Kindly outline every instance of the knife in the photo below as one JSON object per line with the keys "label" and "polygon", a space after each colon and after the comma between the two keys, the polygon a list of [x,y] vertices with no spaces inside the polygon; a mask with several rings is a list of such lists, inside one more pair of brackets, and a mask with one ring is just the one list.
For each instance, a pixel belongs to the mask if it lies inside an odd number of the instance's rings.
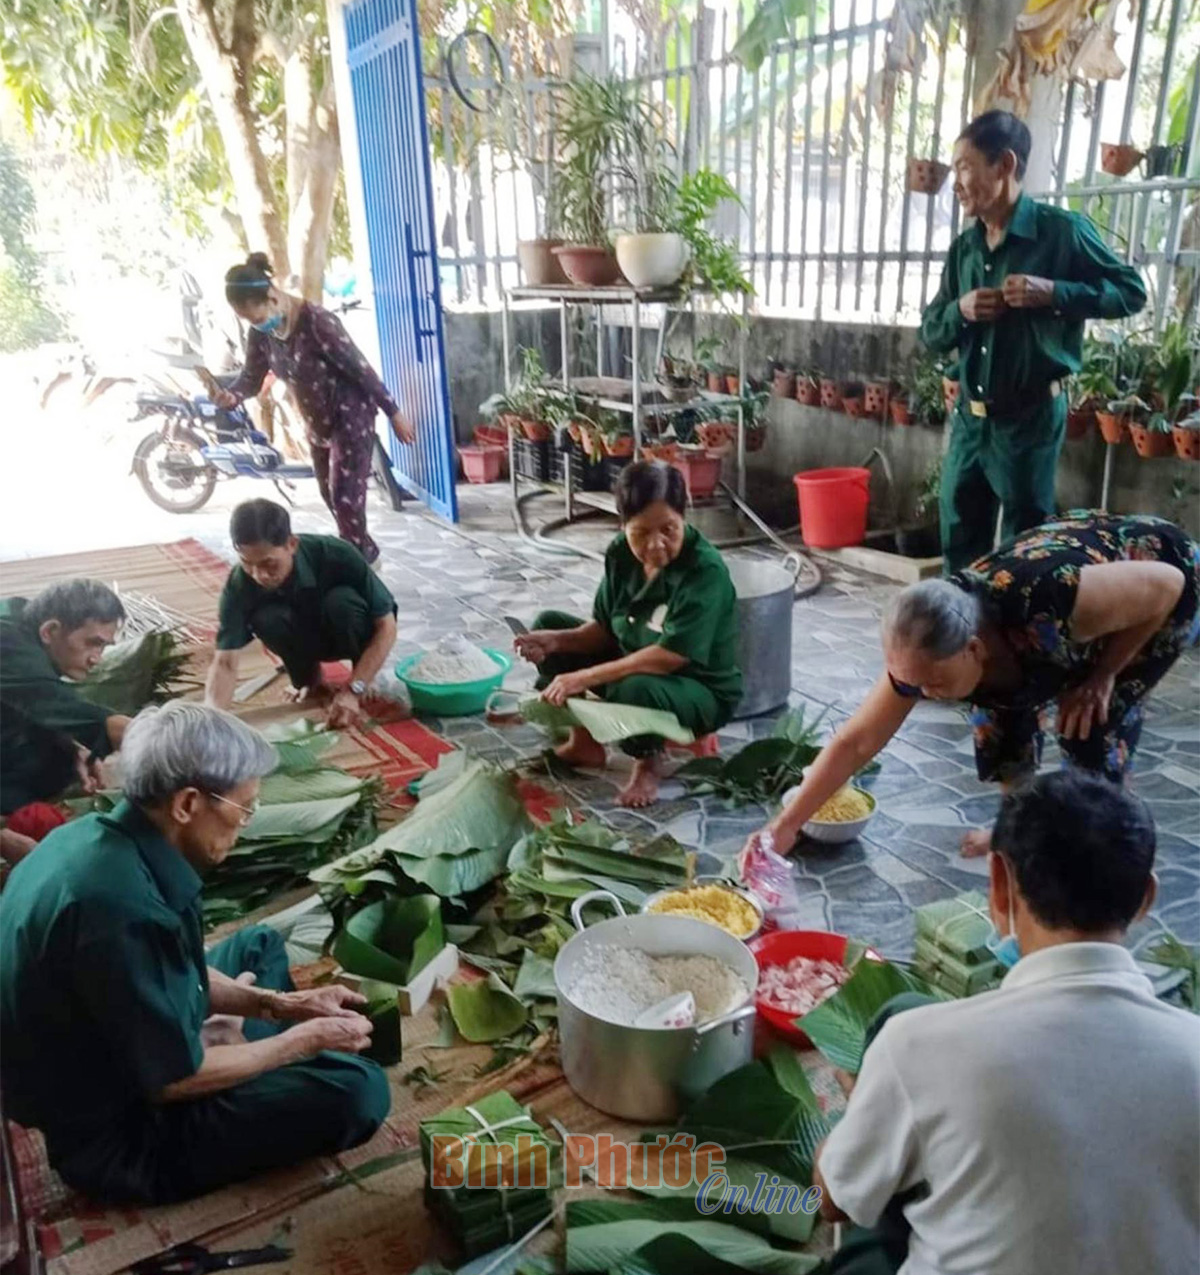
{"label": "knife", "polygon": [[509,615],[502,617],[514,636],[520,636],[529,632],[527,626],[519,619]]}

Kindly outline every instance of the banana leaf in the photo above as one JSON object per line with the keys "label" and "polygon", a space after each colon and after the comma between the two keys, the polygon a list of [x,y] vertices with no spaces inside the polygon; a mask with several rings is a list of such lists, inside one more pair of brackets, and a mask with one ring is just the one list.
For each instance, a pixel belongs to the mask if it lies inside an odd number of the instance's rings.
{"label": "banana leaf", "polygon": [[523,953],[522,962],[513,989],[514,995],[525,1002],[538,999],[556,1000],[557,995],[553,969],[554,965],[553,961],[538,955],[527,948]]}
{"label": "banana leaf", "polygon": [[627,1272],[642,1275],[680,1275],[701,1271],[708,1275],[731,1275],[735,1272],[752,1272],[758,1275],[807,1275],[821,1263],[816,1256],[774,1248],[766,1238],[699,1214],[693,1200],[647,1200],[633,1202],[604,1198],[568,1202],[565,1264],[567,1272]]}
{"label": "banana leaf", "polygon": [[277,770],[293,775],[317,769],[324,754],[334,747],[340,738],[338,734],[309,719],[303,718],[267,726],[262,733],[274,746],[279,759]]}
{"label": "banana leaf", "polygon": [[422,857],[404,854],[393,854],[390,859],[398,871],[411,880],[426,887],[444,898],[457,898],[481,888],[500,875],[504,869],[508,852],[508,848],[502,845],[468,850],[460,854],[441,854]]}
{"label": "banana leaf", "polygon": [[269,804],[263,802],[243,831],[242,838],[250,842],[278,840],[300,841],[317,839],[336,830],[343,815],[358,803],[360,790],[356,789],[346,795],[321,799],[300,799]]}
{"label": "banana leaf", "polygon": [[321,769],[292,774],[282,770],[277,770],[262,780],[258,799],[262,805],[276,805],[299,801],[316,801],[342,797],[359,792],[369,781],[336,768],[328,767]]}
{"label": "banana leaf", "polygon": [[459,1032],[465,1040],[474,1043],[486,1043],[500,1040],[513,1034],[526,1024],[527,1009],[496,973],[489,973],[486,979],[467,983],[454,984],[449,987],[447,997],[452,1017]]}
{"label": "banana leaf", "polygon": [[554,731],[575,726],[583,726],[600,744],[609,744],[640,735],[653,735],[682,744],[694,743],[695,735],[680,723],[675,714],[664,710],[651,709],[579,697],[568,700],[564,706],[554,706],[539,698],[528,699],[521,704],[521,715],[528,721]]}
{"label": "banana leaf", "polygon": [[365,980],[358,989],[368,1002],[361,1010],[372,1021],[373,1027],[371,1042],[363,1054],[383,1067],[393,1066],[402,1060],[402,1022],[399,1003],[399,987],[385,982]]}
{"label": "banana leaf", "polygon": [[[726,1162],[721,1168],[734,1188],[744,1186],[751,1201],[760,1176],[765,1184],[776,1177],[781,1188],[797,1188],[791,1198],[798,1201],[812,1181],[812,1166],[817,1148],[830,1129],[795,1052],[778,1046],[766,1056],[722,1078],[692,1104],[669,1134],[688,1132],[700,1143],[714,1142],[726,1149]],[[817,1217],[802,1210],[773,1212],[761,1207],[765,1187],[752,1210],[723,1212],[719,1215],[735,1225],[795,1242],[806,1242],[811,1236]],[[655,1198],[695,1198],[698,1183],[684,1188],[636,1188]],[[653,1142],[658,1130],[643,1134],[643,1141]]]}
{"label": "banana leaf", "polygon": [[931,993],[931,988],[923,979],[888,962],[863,959],[858,962],[851,977],[834,994],[796,1022],[823,1056],[834,1066],[855,1074],[860,1071],[868,1027],[889,999],[903,992]]}
{"label": "banana leaf", "polygon": [[106,650],[98,665],[76,689],[83,698],[116,714],[134,716],[146,705],[165,702],[199,686],[195,679],[184,677],[192,655],[172,632],[154,630],[119,642]]}
{"label": "banana leaf", "polygon": [[407,985],[445,946],[440,900],[434,895],[393,896],[369,905],[349,917],[333,943],[332,954],[347,972],[361,977],[402,986]]}

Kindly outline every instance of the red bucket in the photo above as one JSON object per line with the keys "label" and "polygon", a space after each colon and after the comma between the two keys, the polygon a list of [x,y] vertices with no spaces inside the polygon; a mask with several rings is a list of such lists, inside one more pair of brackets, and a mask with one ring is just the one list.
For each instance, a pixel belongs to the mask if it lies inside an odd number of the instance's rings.
{"label": "red bucket", "polygon": [[869,495],[869,471],[864,468],[828,468],[802,472],[794,476],[798,497],[802,539],[808,547],[830,549],[860,544],[865,538]]}

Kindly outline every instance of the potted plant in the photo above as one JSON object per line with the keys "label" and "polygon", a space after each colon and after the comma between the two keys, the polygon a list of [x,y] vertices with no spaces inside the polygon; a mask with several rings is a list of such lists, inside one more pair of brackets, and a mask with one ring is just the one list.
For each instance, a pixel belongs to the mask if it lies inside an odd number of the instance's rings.
{"label": "potted plant", "polygon": [[939,455],[928,468],[915,504],[913,521],[897,528],[896,536],[898,552],[904,556],[914,558],[934,558],[940,550],[939,509],[942,467],[942,459]]}
{"label": "potted plant", "polygon": [[724,393],[727,368],[717,357],[723,343],[718,337],[709,335],[696,342],[694,346],[694,376],[698,384],[705,385],[711,393]]}
{"label": "potted plant", "polygon": [[1150,409],[1147,403],[1135,394],[1131,394],[1109,401],[1105,406],[1105,410],[1097,412],[1097,421],[1106,444],[1120,444],[1128,439],[1132,423],[1146,421],[1150,413]]}
{"label": "potted plant", "polygon": [[1141,458],[1160,458],[1171,455],[1175,449],[1170,424],[1164,412],[1152,412],[1144,421],[1130,420],[1129,429],[1135,450]]}
{"label": "potted plant", "polygon": [[888,404],[891,396],[892,388],[891,383],[886,380],[874,380],[866,382],[864,389],[864,415],[883,421],[888,417]]}
{"label": "potted plant", "polygon": [[940,191],[950,171],[950,166],[933,158],[922,158],[912,157],[908,162],[906,186],[910,192],[934,195]]}
{"label": "potted plant", "polygon": [[864,414],[864,387],[861,381],[853,380],[845,383],[841,391],[841,409],[849,416],[854,419],[860,419]]}
{"label": "potted plant", "polygon": [[776,366],[773,371],[771,392],[774,397],[783,398],[795,398],[797,390],[797,375],[795,371],[783,366]]}
{"label": "potted plant", "polygon": [[1123,177],[1132,171],[1143,158],[1143,152],[1130,144],[1122,143],[1101,143],[1101,167],[1104,172],[1117,177]]}
{"label": "potted plant", "polygon": [[911,419],[916,423],[931,425],[941,425],[948,413],[945,390],[944,366],[940,359],[926,351],[920,355],[912,365],[908,380],[908,404]]}
{"label": "potted plant", "polygon": [[798,374],[796,380],[796,398],[801,404],[812,407],[820,406],[821,400],[821,384],[819,373],[814,370],[806,373]]}
{"label": "potted plant", "polygon": [[569,281],[554,250],[564,245],[558,230],[560,215],[556,165],[551,163],[547,166],[551,174],[550,183],[545,202],[545,236],[528,240],[519,240],[517,246],[518,261],[527,286],[565,286]]}
{"label": "potted plant", "polygon": [[842,390],[839,382],[835,377],[822,376],[820,380],[820,405],[827,410],[840,410],[842,405]]}
{"label": "potted plant", "polygon": [[689,498],[693,502],[711,497],[719,481],[723,462],[721,452],[710,450],[702,446],[679,446],[671,462],[683,475]]}
{"label": "potted plant", "polygon": [[1182,460],[1200,461],[1200,411],[1195,411],[1190,415],[1176,421],[1172,427],[1172,436],[1176,454]]}
{"label": "potted plant", "polygon": [[1117,396],[1118,391],[1115,379],[1116,349],[1113,344],[1090,336],[1085,339],[1083,364],[1079,372],[1073,379],[1067,419],[1067,438],[1077,439],[1087,435],[1096,423],[1097,411],[1106,403]]}

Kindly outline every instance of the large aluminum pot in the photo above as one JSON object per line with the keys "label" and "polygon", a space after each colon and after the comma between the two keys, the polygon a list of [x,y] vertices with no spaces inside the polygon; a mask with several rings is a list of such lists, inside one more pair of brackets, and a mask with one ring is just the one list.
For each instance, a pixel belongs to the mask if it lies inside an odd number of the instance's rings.
{"label": "large aluminum pot", "polygon": [[[737,594],[738,635],[738,663],[743,675],[743,696],[732,716],[738,719],[759,715],[788,702],[792,678],[792,620],[799,558],[790,554],[785,566],[759,560],[731,559],[727,563]],[[793,557],[795,569],[789,570]]]}
{"label": "large aluminum pot", "polygon": [[[674,1119],[688,1101],[707,1090],[715,1081],[751,1061],[758,967],[746,945],[713,925],[690,918],[654,914],[626,916],[618,899],[606,890],[587,893],[574,902],[571,915],[579,932],[561,949],[554,964],[562,1068],[570,1087],[586,1102],[604,1112],[630,1120],[661,1121]],[[634,1028],[604,1021],[574,1004],[564,992],[585,952],[606,945],[640,949],[653,956],[707,955],[729,965],[749,988],[746,1000],[718,1019],[690,1028]],[[584,929],[582,907],[601,898],[610,902],[620,916]]]}

